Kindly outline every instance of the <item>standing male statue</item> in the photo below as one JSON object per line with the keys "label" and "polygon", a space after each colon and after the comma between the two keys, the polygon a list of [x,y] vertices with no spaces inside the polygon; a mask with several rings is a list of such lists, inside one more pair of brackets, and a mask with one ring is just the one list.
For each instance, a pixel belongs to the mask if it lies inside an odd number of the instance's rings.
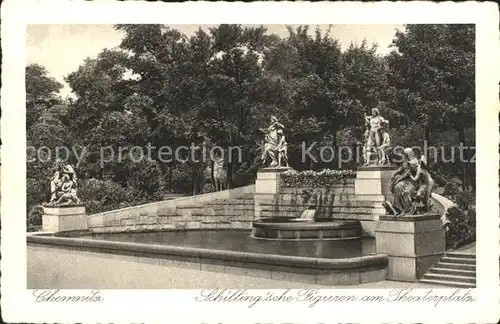
{"label": "standing male statue", "polygon": [[279,166],[278,167],[284,166],[288,167],[287,145],[284,134],[284,126],[278,122],[278,120],[275,116],[271,116],[271,125],[266,129],[261,129],[261,131],[265,133],[265,141],[263,149],[261,158],[264,164],[270,157],[271,161],[270,166],[273,167]]}
{"label": "standing male statue", "polygon": [[364,166],[368,166],[373,164],[371,160],[372,155],[374,152],[377,156],[377,164],[381,165],[386,163],[385,156],[385,152],[390,144],[390,138],[386,128],[388,124],[387,120],[381,116],[378,108],[373,108],[370,116],[365,115],[365,123],[367,127],[365,134],[365,144],[363,148],[364,158],[365,161]]}

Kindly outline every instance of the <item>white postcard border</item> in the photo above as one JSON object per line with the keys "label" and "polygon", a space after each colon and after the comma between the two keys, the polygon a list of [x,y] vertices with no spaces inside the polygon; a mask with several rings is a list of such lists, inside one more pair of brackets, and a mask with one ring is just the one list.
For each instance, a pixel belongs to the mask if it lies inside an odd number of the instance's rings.
{"label": "white postcard border", "polygon": [[[328,321],[373,322],[377,321],[448,322],[487,322],[493,320],[499,303],[499,257],[498,150],[498,7],[491,3],[336,3],[211,3],[77,2],[9,0],[2,4],[2,47],[4,60],[2,78],[2,201],[1,270],[2,314],[5,322],[142,322],[178,320],[198,322],[323,322]],[[370,304],[324,304],[309,308],[305,305],[270,303],[251,308],[242,303],[224,304],[195,302],[199,290],[101,290],[105,302],[85,305],[81,304],[36,303],[31,291],[26,289],[25,192],[26,154],[24,71],[26,60],[26,24],[43,24],[90,23],[157,23],[180,24],[240,23],[318,24],[323,23],[349,24],[430,23],[476,23],[476,73],[477,213],[477,288],[473,292],[477,300],[472,304],[443,304],[438,307],[427,304],[376,303]],[[334,294],[377,294],[377,290],[356,290],[332,290]]]}

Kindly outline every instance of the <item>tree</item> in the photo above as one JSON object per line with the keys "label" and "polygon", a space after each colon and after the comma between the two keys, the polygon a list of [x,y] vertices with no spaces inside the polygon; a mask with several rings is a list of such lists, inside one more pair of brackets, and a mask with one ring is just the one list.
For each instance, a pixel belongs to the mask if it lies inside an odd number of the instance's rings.
{"label": "tree", "polygon": [[[181,145],[199,144],[207,138],[214,144],[225,148],[242,145],[257,132],[248,126],[252,123],[252,116],[258,107],[262,109],[273,105],[274,79],[266,75],[261,65],[263,52],[269,40],[263,27],[255,28],[243,28],[238,25],[221,25],[206,32],[200,29],[193,36],[189,38],[177,31],[160,25],[120,25],[115,27],[126,32],[121,47],[131,53],[128,66],[139,76],[136,82],[136,89],[142,95],[151,99],[150,111],[148,123],[153,134],[153,140],[157,147],[164,145],[174,146]],[[200,188],[199,179],[204,166],[191,160],[193,192],[197,193]],[[232,183],[234,171],[239,167],[232,158],[228,166],[228,183]],[[169,168],[169,180],[175,164],[170,163]]]}
{"label": "tree", "polygon": [[[475,126],[475,89],[474,85],[475,39],[474,25],[458,25],[436,24],[434,25],[407,25],[405,32],[398,31],[393,41],[394,50],[388,57],[389,71],[389,82],[393,88],[394,95],[392,105],[392,109],[398,109],[411,120],[422,124],[425,128],[425,141],[431,142],[431,130],[440,131],[452,128],[458,132],[460,142],[467,146],[466,129]],[[462,183],[464,189],[468,187],[470,174],[469,163],[463,162]]]}
{"label": "tree", "polygon": [[[32,207],[40,203],[46,199],[49,191],[47,182],[51,175],[51,168],[46,165],[50,164],[54,148],[58,146],[63,147],[67,145],[69,140],[67,127],[59,117],[63,117],[66,106],[59,104],[62,102],[58,92],[63,86],[49,75],[47,71],[43,66],[36,64],[31,64],[26,67],[26,107],[27,147],[31,148],[27,153],[27,210],[30,211]],[[51,152],[45,149],[42,147],[47,147]]]}
{"label": "tree", "polygon": [[[350,138],[355,132],[351,129],[363,124],[363,113],[376,106],[383,97],[387,87],[385,62],[382,57],[376,55],[376,46],[369,48],[366,41],[356,46],[352,44],[345,52],[341,51],[340,43],[331,37],[329,31],[322,33],[318,28],[312,36],[307,26],[300,26],[294,29],[288,26],[289,36],[272,49],[267,67],[285,81],[287,100],[282,115],[287,124],[292,126],[289,132],[294,135],[290,147],[291,155],[300,155],[302,142],[320,142],[336,146],[344,142],[354,143]],[[299,165],[305,163],[305,168],[332,167],[324,163],[316,165],[314,159],[308,161],[293,161]]]}
{"label": "tree", "polygon": [[[145,113],[149,108],[149,98],[138,95],[134,88],[134,82],[127,76],[126,53],[118,50],[108,50],[104,49],[95,59],[88,59],[74,72],[67,76],[66,80],[76,95],[76,99],[71,104],[68,114],[71,119],[71,133],[77,145],[81,148],[86,150],[85,160],[79,166],[80,172],[90,177],[95,177],[101,180],[112,180],[125,187],[129,187],[142,191],[146,187],[131,176],[137,168],[136,164],[147,157],[138,155],[147,153],[147,145],[151,138],[149,127]],[[156,185],[151,184],[150,188],[144,193],[151,195],[159,189]],[[145,168],[150,172],[156,173],[155,169]]]}
{"label": "tree", "polygon": [[38,64],[31,64],[26,67],[25,73],[26,87],[26,127],[29,128],[35,123],[43,112],[44,111],[54,104],[61,101],[61,99],[58,93],[63,87],[60,83],[53,78],[49,76],[47,70],[42,66]]}

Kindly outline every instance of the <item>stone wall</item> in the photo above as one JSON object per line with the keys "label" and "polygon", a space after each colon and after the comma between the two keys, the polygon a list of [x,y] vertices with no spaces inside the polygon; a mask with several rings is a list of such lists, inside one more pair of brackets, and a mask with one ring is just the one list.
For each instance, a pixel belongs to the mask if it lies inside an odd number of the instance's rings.
{"label": "stone wall", "polygon": [[355,194],[355,179],[344,179],[332,184],[327,187],[279,187],[279,193],[275,195],[274,200],[269,202],[260,204],[260,217],[288,217],[293,218],[300,217],[305,210],[310,207],[316,209],[316,218],[329,219],[358,220],[361,222],[363,230],[363,236],[374,236],[374,229],[379,216],[385,214],[385,210],[382,205],[380,195],[363,195]]}
{"label": "stone wall", "polygon": [[[343,211],[342,209],[354,194],[354,184],[353,180],[347,180],[343,183],[333,184],[327,188],[315,187],[317,188],[305,187],[280,188],[276,198],[277,202],[274,212],[279,216],[290,217],[300,217],[303,211],[310,207],[316,208],[316,216],[322,218],[333,218],[336,213]],[[269,216],[265,211],[261,216]]]}
{"label": "stone wall", "polygon": [[253,209],[253,201],[249,199],[241,199],[238,203],[238,208],[233,208],[234,213],[220,212],[216,206],[210,204],[218,201],[227,206],[233,200],[254,194],[255,187],[252,185],[233,189],[163,201],[95,214],[88,216],[88,224],[89,230],[95,233],[134,231],[173,230],[195,229],[250,228],[249,218],[254,219],[248,212],[249,207]]}

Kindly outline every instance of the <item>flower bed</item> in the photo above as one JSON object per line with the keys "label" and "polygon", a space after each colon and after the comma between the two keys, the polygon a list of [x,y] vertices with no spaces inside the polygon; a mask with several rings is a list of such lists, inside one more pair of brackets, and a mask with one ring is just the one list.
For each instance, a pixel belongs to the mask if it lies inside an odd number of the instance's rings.
{"label": "flower bed", "polygon": [[356,176],[356,171],[350,170],[330,170],[326,169],[321,171],[301,171],[301,172],[293,170],[287,171],[280,175],[280,187],[284,188],[303,187],[315,188],[322,187],[327,187],[333,184],[345,184],[347,179],[354,179]]}

